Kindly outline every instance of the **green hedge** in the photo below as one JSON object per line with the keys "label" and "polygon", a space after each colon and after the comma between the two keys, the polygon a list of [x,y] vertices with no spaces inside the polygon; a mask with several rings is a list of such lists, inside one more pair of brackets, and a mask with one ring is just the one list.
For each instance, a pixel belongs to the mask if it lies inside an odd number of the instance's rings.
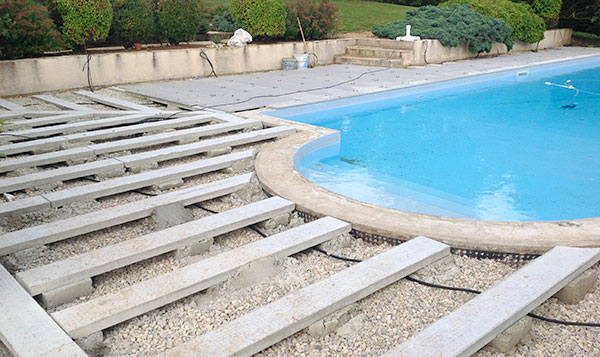
{"label": "green hedge", "polygon": [[57,9],[61,15],[63,22],[61,31],[63,41],[67,47],[72,48],[76,46],[80,46],[93,41],[103,41],[108,36],[112,20],[112,8],[110,0],[56,0]]}
{"label": "green hedge", "polygon": [[27,0],[0,0],[0,59],[15,59],[40,55],[44,52],[57,49],[60,42],[60,33],[57,31],[54,23],[49,17],[48,11],[46,7]]}
{"label": "green hedge", "polygon": [[160,37],[168,40],[169,43],[174,44],[181,42],[194,40],[198,34],[205,34],[208,29],[209,18],[207,18],[208,14],[205,10],[203,3],[199,0],[160,0],[157,12],[159,32]]}
{"label": "green hedge", "polygon": [[300,39],[301,35],[298,26],[298,22],[297,18],[300,20],[305,38],[308,40],[316,40],[325,38],[334,32],[337,26],[337,16],[338,8],[329,0],[299,0],[286,3],[286,14],[287,12],[285,39]]}
{"label": "green hedge", "polygon": [[563,0],[563,3],[559,20],[559,26],[562,27],[572,28],[577,31],[592,33],[600,35],[600,0]]}
{"label": "green hedge", "polygon": [[111,37],[127,47],[134,43],[141,43],[146,41],[150,38],[155,35],[154,7],[153,0],[113,0],[113,18],[111,31],[112,35]]}
{"label": "green hedge", "polygon": [[422,6],[431,5],[436,5],[440,4],[443,0],[367,0],[370,1],[381,2],[385,3],[389,3],[401,5],[418,7]]}
{"label": "green hedge", "polygon": [[286,14],[282,0],[232,0],[230,9],[233,21],[242,28],[250,33],[254,37],[259,37],[263,36],[272,37],[279,37],[284,35],[285,29]]}
{"label": "green hedge", "polygon": [[381,37],[394,38],[405,35],[406,25],[411,24],[411,34],[429,39],[437,39],[445,46],[457,47],[461,42],[466,44],[470,52],[475,53],[484,52],[490,52],[494,42],[505,43],[508,49],[512,49],[511,30],[502,20],[483,16],[470,9],[468,5],[455,5],[445,7],[427,6],[408,11],[406,17],[402,20],[387,24],[374,26],[373,33],[377,36]]}
{"label": "green hedge", "polygon": [[544,22],[541,17],[537,16],[529,5],[524,3],[514,3],[508,0],[450,0],[440,5],[443,6],[462,4],[470,4],[471,8],[477,12],[485,16],[501,19],[512,29],[512,40],[519,40],[530,43],[538,42],[544,38],[544,33],[546,28]]}

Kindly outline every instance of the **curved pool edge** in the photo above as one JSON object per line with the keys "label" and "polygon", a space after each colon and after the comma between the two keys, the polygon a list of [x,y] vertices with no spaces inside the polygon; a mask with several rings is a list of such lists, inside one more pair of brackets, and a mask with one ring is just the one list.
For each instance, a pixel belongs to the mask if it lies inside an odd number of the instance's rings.
{"label": "curved pool edge", "polygon": [[295,126],[297,133],[279,140],[266,146],[259,151],[255,161],[255,171],[259,180],[267,192],[295,202],[297,209],[315,216],[332,216],[350,223],[357,230],[386,237],[405,240],[419,236],[425,236],[447,244],[455,248],[511,253],[530,254],[540,254],[558,245],[578,247],[600,247],[600,218],[560,221],[513,222],[509,221],[484,221],[469,219],[463,219],[426,215],[382,207],[354,200],[327,190],[307,180],[294,168],[294,156],[299,149],[321,137],[335,133],[334,130],[294,123],[284,120],[255,113],[249,115],[275,125]]}

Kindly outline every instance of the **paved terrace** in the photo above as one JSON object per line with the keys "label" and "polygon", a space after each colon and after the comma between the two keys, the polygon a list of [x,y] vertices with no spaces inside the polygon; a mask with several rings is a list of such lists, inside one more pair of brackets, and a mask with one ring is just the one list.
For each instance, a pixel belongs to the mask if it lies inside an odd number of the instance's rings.
{"label": "paved terrace", "polygon": [[279,71],[233,76],[142,84],[122,87],[127,91],[164,101],[190,107],[205,107],[231,112],[235,112],[265,107],[280,108],[402,88],[417,85],[447,80],[545,63],[565,60],[583,56],[600,55],[600,48],[561,47],[537,52],[529,52],[429,65],[424,67],[394,68],[370,67],[351,65],[334,65],[314,68],[309,70]]}

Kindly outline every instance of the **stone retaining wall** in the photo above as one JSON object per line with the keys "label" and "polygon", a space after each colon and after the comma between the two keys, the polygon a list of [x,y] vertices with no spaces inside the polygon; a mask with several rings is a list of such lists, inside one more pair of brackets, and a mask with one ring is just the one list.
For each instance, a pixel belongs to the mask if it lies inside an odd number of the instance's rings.
{"label": "stone retaining wall", "polygon": [[[164,50],[135,51],[116,53],[94,54],[90,62],[93,85],[98,86],[105,86],[150,81],[178,79],[200,76],[207,76],[210,72],[210,67],[207,61],[199,56],[202,49],[214,65],[216,73],[220,75],[276,70],[281,68],[281,59],[305,52],[302,42],[284,42],[286,43],[251,45],[240,48],[223,47],[217,48],[195,48]],[[69,56],[49,57],[8,61],[0,61],[0,96],[7,96],[88,87],[87,74],[82,69],[86,61],[86,55],[70,55]],[[332,64],[334,55],[344,53],[346,47],[355,43],[356,39],[337,39],[333,40],[311,41],[307,44],[308,52],[316,53],[319,65]]]}

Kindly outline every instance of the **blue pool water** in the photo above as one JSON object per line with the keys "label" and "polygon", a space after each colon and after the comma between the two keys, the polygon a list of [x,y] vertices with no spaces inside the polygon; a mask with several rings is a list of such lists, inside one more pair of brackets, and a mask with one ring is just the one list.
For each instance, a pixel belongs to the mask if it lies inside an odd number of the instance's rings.
{"label": "blue pool water", "polygon": [[587,59],[404,89],[386,93],[273,111],[269,115],[339,130],[341,134],[341,144],[324,148],[305,157],[297,164],[297,169],[308,179],[330,190],[355,199],[382,206],[427,214],[493,220],[519,221],[576,219],[600,216],[600,57]]}

